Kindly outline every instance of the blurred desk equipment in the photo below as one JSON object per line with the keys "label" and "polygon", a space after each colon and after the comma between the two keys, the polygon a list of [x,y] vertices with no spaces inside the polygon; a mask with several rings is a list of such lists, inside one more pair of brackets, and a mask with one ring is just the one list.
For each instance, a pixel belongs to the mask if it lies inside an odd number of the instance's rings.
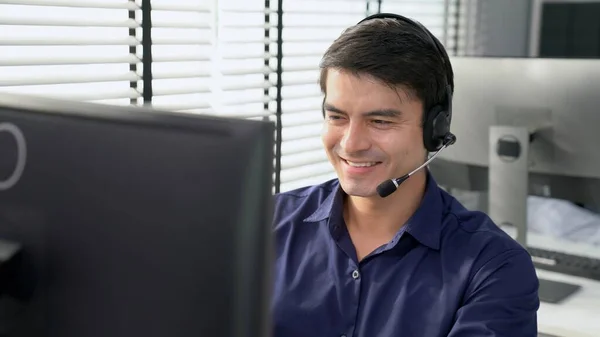
{"label": "blurred desk equipment", "polygon": [[539,332],[558,337],[595,337],[599,336],[600,328],[600,304],[600,282],[586,278],[578,277],[550,271],[538,269],[538,277],[545,280],[550,280],[561,283],[575,284],[581,287],[579,291],[566,299],[560,303],[541,302],[537,317],[538,321],[538,328]]}
{"label": "blurred desk equipment", "polygon": [[[483,58],[467,57],[456,57],[451,59],[455,74],[455,89],[452,128],[458,139],[456,144],[439,156],[443,159],[430,166],[438,182],[456,195],[462,193],[475,201],[475,208],[487,212],[498,225],[514,233],[517,241],[529,248],[537,267],[600,280],[600,176],[600,154],[597,141],[600,130],[600,60]],[[547,302],[560,302],[580,289],[579,285],[561,281],[551,282],[541,279],[540,298]],[[568,204],[561,213],[535,212],[534,205],[538,210],[556,208],[560,202]],[[554,238],[560,244],[550,244],[546,237]],[[569,251],[569,242],[581,248]]]}
{"label": "blurred desk equipment", "polygon": [[272,201],[273,125],[266,122],[167,113],[141,108],[88,104],[0,94],[0,239],[1,280],[0,315],[0,335],[10,337],[56,336],[67,337],[98,336],[124,337],[139,336],[173,336],[258,337],[269,336],[270,248]]}

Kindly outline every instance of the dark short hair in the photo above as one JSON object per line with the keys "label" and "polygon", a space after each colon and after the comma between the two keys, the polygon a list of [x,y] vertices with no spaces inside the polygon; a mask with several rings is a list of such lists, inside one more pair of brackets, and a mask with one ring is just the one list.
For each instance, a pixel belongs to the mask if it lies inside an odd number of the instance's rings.
{"label": "dark short hair", "polygon": [[442,61],[440,54],[425,32],[411,24],[394,19],[387,18],[383,19],[379,18],[366,21],[360,24],[346,29],[325,52],[320,64],[321,71],[319,81],[322,93],[326,94],[326,83],[328,70],[333,68],[348,71],[358,75],[367,74],[394,88],[401,86],[408,89],[411,97],[415,96],[421,100],[426,110],[445,101],[446,88],[449,84],[453,89],[453,73],[446,52],[442,47],[442,56],[445,60],[446,66]]}

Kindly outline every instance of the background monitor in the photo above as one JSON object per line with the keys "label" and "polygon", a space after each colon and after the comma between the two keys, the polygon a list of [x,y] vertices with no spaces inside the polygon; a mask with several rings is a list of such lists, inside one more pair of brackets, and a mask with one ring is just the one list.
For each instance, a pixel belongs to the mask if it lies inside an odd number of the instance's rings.
{"label": "background monitor", "polygon": [[[0,335],[11,337],[54,336],[69,337],[194,336],[261,337],[269,335],[270,252],[273,145],[273,124],[266,122],[165,113],[141,108],[97,105],[0,94],[0,240],[0,258],[5,261],[1,267]],[[10,260],[11,242],[21,245],[20,253]]]}
{"label": "background monitor", "polygon": [[529,57],[570,58],[600,58],[600,20],[596,19],[600,16],[600,3],[596,0],[531,0],[531,10],[529,36]]}
{"label": "background monitor", "polygon": [[[494,221],[513,235],[522,244],[528,247],[539,266],[600,280],[600,172],[600,153],[597,140],[600,130],[600,60],[582,59],[559,59],[455,57],[451,59],[455,75],[452,130],[457,136],[457,143],[439,155],[442,160],[432,163],[430,168],[439,184],[445,187],[469,208],[487,212]],[[570,255],[556,257],[556,251]]]}

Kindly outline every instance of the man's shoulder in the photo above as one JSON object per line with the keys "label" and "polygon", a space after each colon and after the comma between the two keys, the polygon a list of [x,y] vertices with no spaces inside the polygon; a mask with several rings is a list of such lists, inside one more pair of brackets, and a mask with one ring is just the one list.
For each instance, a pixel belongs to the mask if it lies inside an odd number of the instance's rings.
{"label": "man's shoulder", "polygon": [[484,293],[489,297],[514,297],[518,296],[529,299],[531,308],[536,308],[538,280],[533,262],[527,249],[520,244],[495,223],[485,212],[468,210],[452,197],[448,195],[444,196],[447,211],[445,217],[441,237],[440,256],[444,257],[445,268],[455,274],[464,272],[465,299],[466,301],[482,291],[486,286],[495,282],[499,285],[491,286]]}
{"label": "man's shoulder", "polygon": [[480,266],[494,258],[504,256],[509,257],[515,255],[528,255],[527,250],[512,237],[495,223],[485,212],[466,209],[460,202],[448,194],[443,191],[443,196],[446,206],[446,211],[444,219],[444,227],[442,231],[441,246],[446,249],[461,253],[465,257],[469,256],[476,257],[474,263]]}

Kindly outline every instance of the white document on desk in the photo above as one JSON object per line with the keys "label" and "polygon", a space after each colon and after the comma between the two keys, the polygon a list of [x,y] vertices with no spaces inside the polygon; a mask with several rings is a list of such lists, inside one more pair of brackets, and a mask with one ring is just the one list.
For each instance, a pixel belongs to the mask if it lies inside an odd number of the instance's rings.
{"label": "white document on desk", "polygon": [[568,201],[557,199],[532,196],[528,196],[528,230],[537,233],[551,236],[560,239],[577,242],[584,242],[588,244],[600,246],[600,215],[576,205]]}

